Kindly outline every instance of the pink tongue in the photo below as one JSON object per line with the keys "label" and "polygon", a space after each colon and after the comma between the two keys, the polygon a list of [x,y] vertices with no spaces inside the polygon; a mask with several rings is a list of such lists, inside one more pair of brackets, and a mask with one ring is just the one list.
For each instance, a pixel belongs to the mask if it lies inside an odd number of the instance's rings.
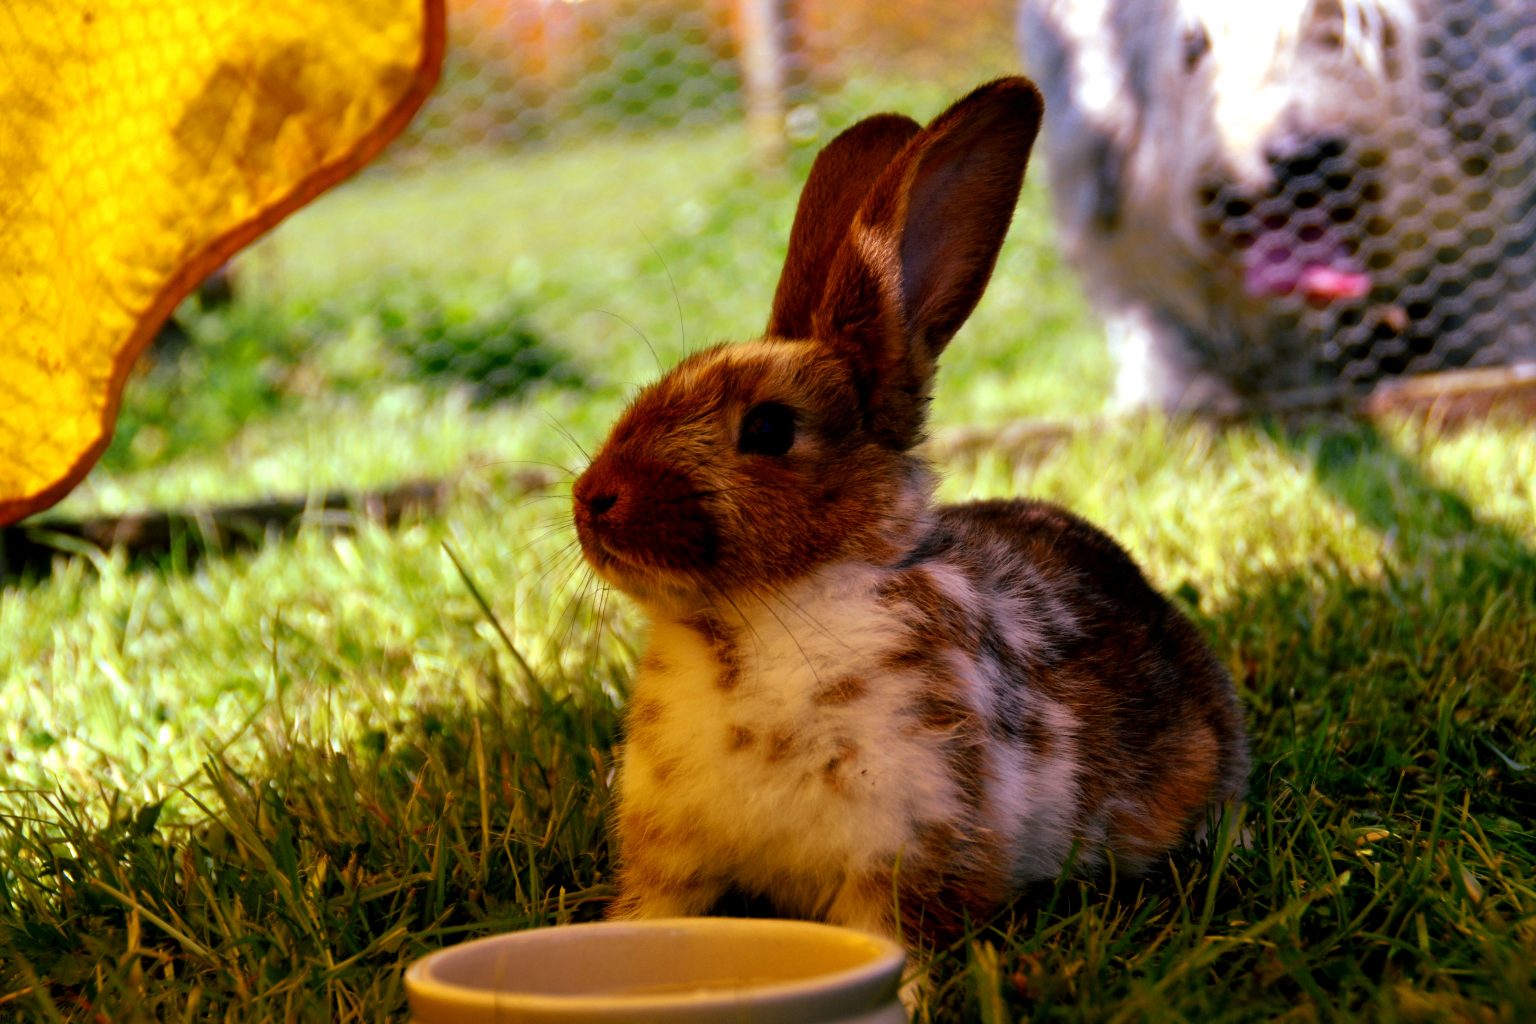
{"label": "pink tongue", "polygon": [[1312,300],[1358,299],[1369,293],[1371,283],[1369,275],[1361,271],[1318,263],[1298,265],[1291,261],[1272,262],[1254,258],[1245,268],[1245,288],[1250,296],[1267,297],[1283,296],[1295,293]]}
{"label": "pink tongue", "polygon": [[1303,268],[1295,289],[1308,298],[1328,300],[1337,299],[1358,299],[1369,293],[1371,281],[1368,275],[1363,272],[1313,264]]}

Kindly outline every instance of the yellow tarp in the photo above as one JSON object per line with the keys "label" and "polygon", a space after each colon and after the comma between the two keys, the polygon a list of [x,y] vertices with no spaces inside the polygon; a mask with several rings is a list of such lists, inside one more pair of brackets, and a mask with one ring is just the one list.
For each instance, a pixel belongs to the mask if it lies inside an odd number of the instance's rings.
{"label": "yellow tarp", "polygon": [[77,483],[107,446],[127,370],[178,302],[209,272],[278,220],[360,167],[405,125],[435,83],[444,43],[442,0],[192,0],[159,4],[135,0],[0,0],[0,525],[50,505]]}

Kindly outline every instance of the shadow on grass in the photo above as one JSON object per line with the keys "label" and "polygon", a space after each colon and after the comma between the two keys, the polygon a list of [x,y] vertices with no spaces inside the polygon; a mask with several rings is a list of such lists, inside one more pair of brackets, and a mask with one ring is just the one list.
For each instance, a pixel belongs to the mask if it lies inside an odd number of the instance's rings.
{"label": "shadow on grass", "polygon": [[[1322,489],[1383,538],[1388,555],[1373,573],[1318,560],[1305,575],[1278,573],[1205,619],[1205,631],[1236,652],[1257,749],[1249,810],[1252,848],[1235,852],[1230,879],[1205,905],[1216,921],[1229,920],[1209,960],[1236,1005],[1310,1005],[1316,1013],[1386,1014],[1414,1019],[1531,1014],[1536,998],[1528,965],[1536,948],[1530,882],[1536,871],[1536,772],[1527,767],[1536,761],[1536,552],[1512,530],[1479,514],[1470,499],[1431,478],[1423,464],[1367,423],[1268,430],[1274,443],[1307,463]],[[1129,993],[1128,1010],[1189,1013],[1156,980]]]}
{"label": "shadow on grass", "polygon": [[1270,428],[1272,441],[1311,469],[1323,490],[1384,539],[1387,556],[1374,571],[1319,558],[1306,573],[1272,573],[1221,606],[1191,610],[1236,673],[1249,708],[1256,757],[1248,804],[1234,845],[1181,850],[1140,879],[1070,879],[1032,888],[1008,914],[973,931],[938,976],[932,1019],[1251,1019],[1353,1017],[1425,1020],[1527,1019],[1536,1013],[1536,986],[1529,966],[1536,954],[1536,766],[1536,552],[1514,531],[1479,514],[1469,499],[1434,480],[1421,463],[1369,425]]}
{"label": "shadow on grass", "polygon": [[[1529,741],[1536,668],[1536,550],[1511,529],[1478,513],[1471,499],[1434,480],[1413,453],[1402,451],[1368,423],[1354,426],[1270,431],[1277,444],[1307,460],[1320,486],[1383,539],[1387,557],[1368,579],[1328,564],[1318,564],[1316,576],[1276,579],[1236,610],[1250,622],[1275,622],[1291,609],[1297,629],[1294,664],[1315,666],[1314,676],[1294,680],[1294,689],[1359,699],[1350,687],[1366,685],[1401,702],[1389,710],[1399,715],[1410,711],[1420,723],[1431,722],[1444,700],[1458,702],[1456,743],[1506,751]],[[1507,762],[1486,752],[1475,760],[1478,769],[1511,771]],[[1526,717],[1513,721],[1496,712],[1502,708],[1520,708]]]}
{"label": "shadow on grass", "polygon": [[[1536,772],[1525,766],[1536,760],[1536,550],[1511,529],[1478,513],[1471,499],[1432,479],[1418,458],[1401,450],[1369,424],[1349,428],[1276,434],[1278,443],[1309,457],[1318,483],[1387,541],[1390,554],[1377,581],[1352,580],[1325,566],[1326,588],[1312,601],[1305,640],[1323,634],[1341,638],[1358,629],[1359,644],[1334,643],[1339,656],[1317,665],[1317,677],[1306,681],[1358,714],[1352,730],[1367,737],[1395,719],[1412,731],[1395,751],[1373,743],[1359,756],[1387,761],[1388,778],[1438,773],[1452,777],[1450,795],[1477,799],[1475,811],[1529,823],[1536,818]],[[1278,606],[1292,603],[1300,581],[1274,583],[1273,594],[1260,597]],[[1300,665],[1316,661],[1298,655]]]}
{"label": "shadow on grass", "polygon": [[208,555],[222,555],[255,548],[279,537],[290,537],[306,524],[332,529],[352,529],[365,520],[393,528],[403,520],[438,511],[446,505],[452,493],[451,481],[413,481],[371,492],[337,491],[311,497],[278,498],[239,505],[215,506],[187,511],[157,511],[74,520],[46,519],[0,528],[0,584],[22,583],[30,586],[48,577],[58,558],[121,549],[135,569],[162,567],[171,572],[187,571]]}
{"label": "shadow on grass", "polygon": [[[474,935],[595,918],[607,898],[605,822],[607,757],[617,720],[611,681],[592,681],[558,697],[538,691],[502,711],[449,705],[410,709],[404,720],[370,732],[352,756],[289,741],[282,723],[273,723],[261,773],[255,777],[218,758],[177,799],[179,815],[111,798],[111,823],[103,829],[98,814],[59,794],[36,794],[31,811],[0,814],[0,926],[0,1017],[141,1020],[192,1019],[200,1005],[227,1019],[373,1021],[404,1011],[403,968],[417,956]],[[191,816],[203,823],[188,827],[173,820]]]}

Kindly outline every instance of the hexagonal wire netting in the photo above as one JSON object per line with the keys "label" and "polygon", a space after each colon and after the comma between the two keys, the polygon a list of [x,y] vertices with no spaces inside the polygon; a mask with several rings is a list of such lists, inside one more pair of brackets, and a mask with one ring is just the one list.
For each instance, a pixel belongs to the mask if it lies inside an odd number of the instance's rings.
{"label": "hexagonal wire netting", "polygon": [[[1217,320],[1226,301],[1230,323],[1249,336],[1239,371],[1260,384],[1337,385],[1358,390],[1390,376],[1536,361],[1536,52],[1536,7],[1497,0],[1434,0],[1419,4],[1416,24],[1382,27],[1386,50],[1373,56],[1387,66],[1367,70],[1393,80],[1385,87],[1358,81],[1355,74],[1307,68],[1305,51],[1292,75],[1313,92],[1302,109],[1332,108],[1317,119],[1341,126],[1332,132],[1291,123],[1284,142],[1271,145],[1269,188],[1255,191],[1224,181],[1206,183],[1200,227],[1220,259],[1222,246],[1241,250],[1246,296],[1212,295]],[[1257,292],[1273,302],[1256,317],[1241,310],[1242,299]],[[1317,39],[1318,48],[1348,48],[1350,39]],[[1341,4],[1346,32],[1369,28],[1349,25],[1349,5]],[[1304,20],[1301,31],[1319,30]]]}
{"label": "hexagonal wire netting", "polygon": [[1282,0],[1250,5],[1218,0],[1113,0],[1086,5],[1066,0],[1023,0],[1022,43],[1047,92],[1047,152],[1063,239],[1110,324],[1112,342],[1133,372],[1120,378],[1121,399],[1197,406],[1224,399],[1212,384],[1249,399],[1357,392],[1393,376],[1536,359],[1536,271],[1531,250],[1536,231],[1536,7],[1527,0]]}
{"label": "hexagonal wire netting", "polygon": [[[638,315],[614,290],[631,286],[649,247],[679,279],[701,336],[738,336],[747,323],[714,324],[700,291],[770,293],[780,248],[755,242],[785,230],[794,193],[739,174],[713,198],[680,197],[674,213],[712,252],[694,255],[612,212],[611,194],[669,182],[628,151],[586,161],[550,162],[552,153],[598,152],[606,142],[661,139],[745,123],[733,154],[742,168],[780,164],[785,152],[877,109],[903,109],[922,117],[986,78],[1019,69],[1014,0],[532,0],[450,0],[450,50],[439,91],[371,177],[378,183],[481,153],[546,174],[548,219],[536,209],[516,224],[485,225],[433,261],[483,259],[506,264],[502,278],[544,310],[612,308]],[[1368,143],[1310,139],[1275,157],[1268,189],[1206,181],[1197,231],[1215,261],[1239,264],[1225,279],[1214,273],[1199,296],[1207,319],[1243,343],[1219,354],[1228,372],[1258,392],[1322,384],[1358,387],[1392,375],[1536,360],[1536,73],[1536,20],[1509,0],[1456,0],[1427,6],[1410,96],[1377,118]],[[553,280],[544,255],[577,244],[613,245],[612,257],[592,261],[586,280]],[[640,287],[670,310],[666,276],[650,273]],[[771,206],[774,228],[735,246],[738,228],[767,218]],[[363,234],[355,245],[361,252],[398,246],[392,236]],[[694,260],[709,261],[711,273],[687,281]],[[1255,290],[1269,293],[1258,314],[1251,300]],[[590,232],[581,227],[586,217],[608,218]],[[1315,301],[1320,280],[1333,298]],[[494,221],[495,202],[477,217]]]}
{"label": "hexagonal wire netting", "polygon": [[411,130],[413,144],[430,152],[489,143],[518,147],[566,143],[608,133],[706,125],[744,116],[757,124],[769,158],[778,142],[809,138],[816,130],[821,103],[852,80],[891,75],[921,75],[935,82],[961,88],[978,83],[978,68],[996,73],[1013,65],[1013,3],[1009,0],[910,0],[897,4],[858,0],[449,0],[449,50],[443,82]]}
{"label": "hexagonal wire netting", "polygon": [[[876,110],[901,110],[925,119],[980,82],[1018,69],[1013,0],[920,0],[899,4],[861,0],[449,0],[449,46],[440,86],[406,131],[364,175],[311,205],[240,261],[236,271],[266,281],[290,310],[325,312],[320,329],[360,323],[424,375],[465,379],[478,397],[510,395],[528,361],[553,353],[587,383],[640,380],[690,346],[761,330],[784,251],[798,185],[815,150],[839,129]],[[335,347],[323,359],[350,358]]]}

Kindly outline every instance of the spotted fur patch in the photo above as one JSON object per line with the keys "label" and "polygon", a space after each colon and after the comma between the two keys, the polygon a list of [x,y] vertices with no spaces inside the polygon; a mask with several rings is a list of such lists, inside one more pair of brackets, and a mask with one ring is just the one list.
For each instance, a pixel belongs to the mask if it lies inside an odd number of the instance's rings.
{"label": "spotted fur patch", "polygon": [[1037,712],[1030,710],[1017,716],[1017,730],[1019,737],[1035,757],[1043,761],[1050,758],[1055,748],[1056,738],[1052,734],[1047,724]]}
{"label": "spotted fur patch", "polygon": [[625,721],[625,739],[627,743],[649,752],[653,751],[658,741],[658,732],[664,709],[660,701],[648,698],[638,698],[631,701],[628,706]]}
{"label": "spotted fur patch", "polygon": [[945,863],[951,860],[960,843],[960,833],[954,823],[949,821],[927,821],[916,823],[913,828],[917,841],[918,852],[924,861],[934,863]]}
{"label": "spotted fur patch", "polygon": [[648,698],[637,698],[628,704],[628,718],[631,724],[646,725],[653,724],[660,720],[664,710],[661,702]]}
{"label": "spotted fur patch", "polygon": [[719,667],[716,684],[721,690],[729,692],[740,683],[741,665],[734,632],[716,617],[706,614],[699,614],[689,618],[683,624],[701,638],[709,648]]}
{"label": "spotted fur patch", "polygon": [[781,728],[774,731],[769,738],[768,743],[767,762],[776,763],[785,759],[791,752],[795,744],[795,737],[793,733]]}
{"label": "spotted fur patch", "polygon": [[898,573],[880,585],[878,593],[880,600],[888,606],[906,604],[920,616],[920,621],[914,629],[932,646],[957,648],[972,652],[980,645],[981,629],[976,616],[946,594],[921,567],[913,567]]}
{"label": "spotted fur patch", "polygon": [[850,703],[865,696],[869,688],[868,682],[863,677],[856,675],[844,675],[823,687],[812,696],[813,703],[823,706],[836,706]]}
{"label": "spotted fur patch", "polygon": [[846,792],[849,780],[849,774],[859,756],[859,748],[851,739],[843,738],[838,741],[834,753],[822,768],[821,775],[827,786],[836,792]]}
{"label": "spotted fur patch", "polygon": [[935,690],[925,690],[915,697],[912,704],[913,714],[924,729],[937,732],[952,733],[974,722],[975,717],[970,707],[962,701],[948,694]]}

